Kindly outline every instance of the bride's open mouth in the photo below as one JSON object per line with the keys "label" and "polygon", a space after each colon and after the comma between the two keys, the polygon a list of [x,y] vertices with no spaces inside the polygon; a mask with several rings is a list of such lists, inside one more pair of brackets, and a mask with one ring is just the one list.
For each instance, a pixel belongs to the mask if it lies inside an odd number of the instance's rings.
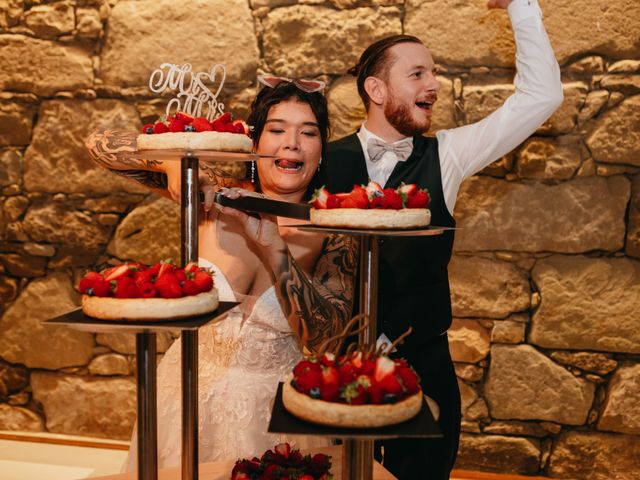
{"label": "bride's open mouth", "polygon": [[288,173],[293,173],[297,172],[301,170],[305,162],[291,159],[275,159],[275,165],[278,170]]}

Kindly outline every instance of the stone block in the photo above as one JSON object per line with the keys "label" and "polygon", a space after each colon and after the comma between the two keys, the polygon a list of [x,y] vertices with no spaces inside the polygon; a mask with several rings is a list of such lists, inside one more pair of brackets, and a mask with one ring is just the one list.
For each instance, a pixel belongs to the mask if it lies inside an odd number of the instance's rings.
{"label": "stone block", "polygon": [[180,210],[178,205],[165,198],[152,198],[149,202],[139,206],[129,213],[119,225],[107,249],[108,253],[123,260],[128,259],[140,261],[147,264],[153,264],[161,260],[172,258],[177,263],[180,258]]}
{"label": "stone block", "polygon": [[532,272],[532,278],[541,294],[541,303],[532,318],[528,341],[545,348],[633,353],[640,353],[640,301],[640,262],[626,258],[589,258],[577,256],[554,256],[538,261]]}
{"label": "stone block", "polygon": [[43,96],[50,96],[59,91],[75,90],[92,87],[94,77],[90,51],[82,47],[71,44],[63,44],[47,40],[33,38],[22,35],[14,35],[0,34],[0,63],[3,67],[0,71],[0,90],[12,90],[20,92],[29,92]]}
{"label": "stone block", "polygon": [[402,32],[399,8],[394,7],[370,8],[365,7],[348,10],[339,10],[322,6],[297,5],[271,10],[263,21],[264,35],[263,39],[264,51],[264,59],[271,73],[292,77],[311,77],[323,74],[345,75],[348,69],[355,65],[361,54],[368,45],[381,38]]}
{"label": "stone block", "polygon": [[640,94],[624,101],[613,109],[606,112],[596,119],[586,142],[595,160],[599,162],[640,166]]}
{"label": "stone block", "polygon": [[452,359],[456,362],[475,363],[483,359],[488,355],[490,348],[490,330],[482,326],[479,321],[469,320],[454,319],[448,332],[449,346],[451,353]]}
{"label": "stone block", "polygon": [[76,308],[79,303],[79,296],[73,288],[67,276],[62,273],[54,273],[42,278],[30,282],[0,319],[0,350],[2,358],[11,363],[23,364],[30,368],[56,369],[87,364],[92,355],[93,342],[93,334],[73,330],[63,326],[52,326],[41,324],[43,320],[50,319]]}
{"label": "stone block", "polygon": [[[247,1],[239,0],[196,0],[186,3],[176,3],[171,0],[144,0],[136,1],[127,0],[118,2],[112,9],[108,20],[109,31],[101,56],[100,78],[107,85],[119,87],[147,86],[150,74],[164,63],[179,64],[191,63],[194,71],[209,71],[214,64],[225,64],[227,72],[226,83],[252,83],[255,79],[259,53],[254,30],[254,21]],[[168,34],[168,24],[171,30],[175,34]]]}
{"label": "stone block", "polygon": [[563,478],[573,478],[587,480],[637,480],[640,469],[640,457],[637,453],[640,449],[640,436],[620,435],[589,432],[570,432],[564,431],[557,441],[550,460],[549,473],[552,477]]}
{"label": "stone block", "polygon": [[502,250],[508,251],[580,253],[594,250],[617,251],[623,247],[626,230],[625,217],[630,194],[629,181],[620,175],[606,178],[582,178],[554,185],[509,182],[485,177],[475,177],[465,180],[461,187],[455,211],[458,230],[456,234],[455,249],[459,252]]}
{"label": "stone block", "polygon": [[476,317],[505,318],[511,313],[524,310],[529,307],[530,291],[526,273],[511,263],[491,260],[485,258],[455,255],[449,265],[449,273],[451,285],[451,296],[454,317]]}
{"label": "stone block", "polygon": [[518,474],[532,474],[537,472],[540,458],[540,442],[536,439],[530,439],[497,435],[484,435],[462,434],[460,440],[460,445],[455,467],[459,469],[489,471]]}
{"label": "stone block", "polygon": [[66,2],[56,2],[51,4],[37,5],[30,8],[25,14],[25,22],[28,28],[32,30],[36,36],[45,37],[53,37],[71,33],[74,29],[75,25],[74,5]]}
{"label": "stone block", "polygon": [[136,415],[136,386],[133,378],[98,378],[54,373],[34,372],[31,377],[34,399],[43,404],[46,420],[46,424],[48,432],[126,440],[130,438]]}
{"label": "stone block", "polygon": [[28,191],[103,194],[118,192],[147,193],[147,189],[131,181],[106,171],[91,160],[83,142],[91,132],[105,129],[137,130],[140,126],[138,115],[134,106],[120,101],[99,99],[94,101],[74,100],[55,100],[43,102],[40,110],[38,122],[34,130],[32,142],[27,149],[24,160],[24,182]]}
{"label": "stone block", "polygon": [[606,401],[598,425],[598,429],[602,430],[636,435],[640,435],[640,364],[625,364],[618,368],[609,382]]}
{"label": "stone block", "polygon": [[581,425],[585,423],[594,399],[595,385],[572,374],[529,345],[508,346],[504,345],[494,345],[491,349],[491,362],[485,388],[485,397],[489,405],[491,416],[496,419],[513,420],[545,420],[570,425]]}
{"label": "stone block", "polygon": [[0,147],[9,146],[21,146],[28,145],[31,139],[31,133],[36,110],[33,106],[12,102],[1,101],[0,104]]}

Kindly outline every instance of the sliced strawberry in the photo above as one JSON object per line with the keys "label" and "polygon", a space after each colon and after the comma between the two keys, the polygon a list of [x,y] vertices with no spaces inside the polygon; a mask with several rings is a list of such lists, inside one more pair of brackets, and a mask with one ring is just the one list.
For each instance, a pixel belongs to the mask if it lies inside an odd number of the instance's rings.
{"label": "sliced strawberry", "polygon": [[393,374],[395,370],[395,363],[389,358],[385,356],[380,356],[376,361],[375,369],[374,374],[374,378],[376,382],[380,382],[384,378],[389,375]]}
{"label": "sliced strawberry", "polygon": [[355,186],[351,193],[350,192],[349,198],[353,200],[356,205],[355,208],[359,208],[364,209],[369,208],[369,198],[366,189],[362,187]]}
{"label": "sliced strawberry", "polygon": [[[157,270],[157,276],[159,277],[164,274],[173,272],[176,268],[174,264],[169,260],[170,261],[166,261],[160,262],[159,266]],[[152,270],[156,268],[155,264],[152,268]]]}
{"label": "sliced strawberry", "polygon": [[408,198],[407,204],[407,208],[427,208],[430,201],[430,196],[426,190],[420,190],[412,196]]}
{"label": "sliced strawberry", "polygon": [[331,367],[335,366],[335,355],[331,352],[327,352],[322,355],[319,360],[321,364],[327,367]]}
{"label": "sliced strawberry", "polygon": [[198,288],[200,292],[206,292],[210,291],[213,287],[213,278],[209,272],[197,272],[194,277],[194,281]]}
{"label": "sliced strawberry", "polygon": [[234,128],[234,133],[242,134],[246,134],[244,121],[239,120],[235,120],[232,124]]}
{"label": "sliced strawberry", "polygon": [[128,276],[131,272],[128,264],[123,264],[116,267],[109,269],[104,272],[104,277],[106,281],[112,281],[117,279],[123,276]]}
{"label": "sliced strawberry", "polygon": [[289,458],[291,452],[291,448],[289,444],[290,443],[283,443],[276,445],[274,448],[275,452],[283,456],[284,456],[285,459]]}
{"label": "sliced strawberry", "polygon": [[387,200],[387,208],[397,210],[401,209],[403,205],[403,200],[401,195],[394,189],[391,188],[387,188],[383,190],[384,195]]}
{"label": "sliced strawberry", "polygon": [[197,263],[193,262],[189,262],[184,268],[184,270],[187,274],[191,274],[196,275],[194,274],[198,271],[198,267]]}
{"label": "sliced strawberry", "polygon": [[194,117],[184,112],[176,112],[175,117],[186,125],[193,123]]}
{"label": "sliced strawberry", "polygon": [[326,207],[327,209],[331,209],[340,208],[341,206],[342,200],[338,195],[334,194],[331,194],[327,196]]}
{"label": "sliced strawberry", "polygon": [[212,125],[206,118],[202,117],[196,117],[191,124],[191,126],[195,128],[196,132],[210,131],[214,131]]}
{"label": "sliced strawberry", "polygon": [[327,200],[330,195],[327,189],[323,186],[322,188],[316,189],[311,199],[311,202],[314,208],[319,209],[327,209]]}
{"label": "sliced strawberry", "polygon": [[381,194],[383,190],[381,186],[376,182],[372,181],[371,180],[365,188],[369,197],[370,201],[376,194]]}
{"label": "sliced strawberry", "polygon": [[356,351],[358,352],[354,352],[350,359],[350,361],[353,365],[358,371],[359,372],[363,365],[363,359],[364,361],[363,353],[360,351]]}
{"label": "sliced strawberry", "polygon": [[399,193],[404,194],[408,197],[410,197],[415,194],[418,190],[417,186],[414,184],[403,184],[402,186],[398,188]]}
{"label": "sliced strawberry", "polygon": [[169,130],[168,126],[165,123],[161,122],[156,122],[153,126],[153,133],[156,134],[160,134],[168,132]]}

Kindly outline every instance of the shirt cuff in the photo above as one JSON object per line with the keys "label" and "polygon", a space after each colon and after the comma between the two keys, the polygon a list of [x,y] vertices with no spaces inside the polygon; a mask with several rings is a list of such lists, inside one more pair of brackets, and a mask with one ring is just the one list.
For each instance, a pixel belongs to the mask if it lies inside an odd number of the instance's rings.
{"label": "shirt cuff", "polygon": [[542,13],[537,0],[512,0],[507,9],[512,25],[515,25],[528,18],[533,17],[541,18]]}

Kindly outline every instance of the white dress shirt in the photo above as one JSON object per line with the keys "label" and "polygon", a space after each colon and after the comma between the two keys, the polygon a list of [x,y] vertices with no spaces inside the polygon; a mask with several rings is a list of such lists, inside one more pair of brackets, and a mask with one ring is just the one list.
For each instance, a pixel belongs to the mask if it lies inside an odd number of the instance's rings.
{"label": "white dress shirt", "polygon": [[[507,9],[515,36],[517,73],[514,80],[515,91],[500,108],[478,122],[460,127],[436,132],[441,169],[443,192],[448,210],[452,215],[460,185],[464,179],[474,174],[513,149],[531,135],[559,107],[563,97],[559,66],[555,57],[541,19],[542,15],[537,0],[513,0]],[[362,146],[370,178],[384,186],[398,161],[395,154],[388,150],[376,164],[371,162],[367,150],[367,143],[370,138],[379,138],[367,129],[365,122],[357,134]]]}

